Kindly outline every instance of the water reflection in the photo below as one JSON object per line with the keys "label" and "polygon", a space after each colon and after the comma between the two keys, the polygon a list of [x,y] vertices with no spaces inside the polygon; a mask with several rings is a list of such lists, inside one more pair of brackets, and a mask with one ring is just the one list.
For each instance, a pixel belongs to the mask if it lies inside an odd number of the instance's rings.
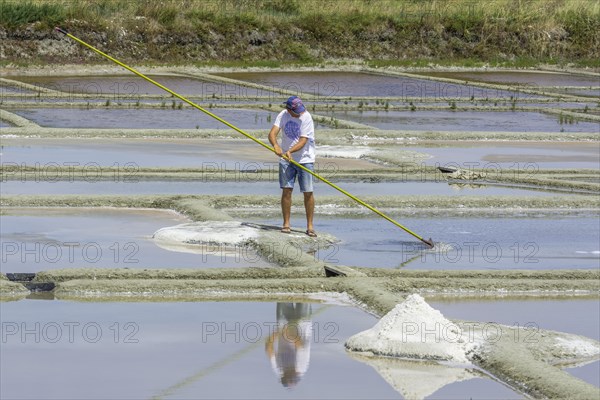
{"label": "water reflection", "polygon": [[482,372],[476,369],[437,363],[389,357],[379,357],[350,352],[348,354],[354,359],[369,365],[392,387],[406,399],[414,399],[437,398],[441,399],[456,398],[503,398],[507,399],[520,398],[522,397],[499,382],[495,381]]}
{"label": "water reflection", "polygon": [[277,325],[272,333],[266,340],[265,349],[273,370],[283,386],[288,388],[295,387],[308,370],[310,360],[310,348],[312,337],[311,305],[306,303],[277,303],[276,310]]}

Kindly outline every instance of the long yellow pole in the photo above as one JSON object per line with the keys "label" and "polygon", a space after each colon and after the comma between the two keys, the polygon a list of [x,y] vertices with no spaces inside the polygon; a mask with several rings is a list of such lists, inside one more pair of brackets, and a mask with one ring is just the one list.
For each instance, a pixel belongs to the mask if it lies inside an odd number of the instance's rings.
{"label": "long yellow pole", "polygon": [[[140,77],[164,90],[179,99],[222,123],[274,153],[276,153],[273,147],[264,143],[258,139],[242,130],[216,115],[196,104],[179,94],[166,87],[116,59],[60,28],[56,26],[55,30],[63,34],[88,48]],[[336,185],[323,177],[291,159],[291,163],[307,172],[350,198],[400,228],[429,246],[433,247],[434,245],[431,239],[427,240],[402,225],[382,212]]]}

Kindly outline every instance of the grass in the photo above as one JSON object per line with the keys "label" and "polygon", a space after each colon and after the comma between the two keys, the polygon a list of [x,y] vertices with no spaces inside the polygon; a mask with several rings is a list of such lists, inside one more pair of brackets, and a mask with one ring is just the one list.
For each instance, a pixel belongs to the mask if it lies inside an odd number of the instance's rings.
{"label": "grass", "polygon": [[41,22],[45,28],[64,21],[66,17],[66,9],[62,4],[58,3],[25,1],[27,2],[10,2],[2,1],[0,4],[0,25],[9,28],[14,28],[36,22]]}
{"label": "grass", "polygon": [[[0,26],[12,31],[29,27],[42,32],[60,24],[83,36],[92,32],[105,33],[108,49],[127,55],[134,47],[131,43],[143,41],[146,47],[136,57],[158,62],[169,60],[188,62],[194,60],[201,63],[213,61],[272,66],[282,62],[317,63],[322,59],[367,58],[370,66],[426,66],[431,63],[480,67],[486,63],[501,66],[526,67],[541,63],[560,63],[581,60],[587,66],[598,66],[600,57],[600,3],[596,0],[496,0],[491,1],[455,0],[440,1],[428,0],[184,0],[143,1],[139,0],[81,0],[77,1],[29,0],[0,0]],[[118,32],[126,32],[125,41]],[[206,46],[211,46],[214,52],[209,52]]]}

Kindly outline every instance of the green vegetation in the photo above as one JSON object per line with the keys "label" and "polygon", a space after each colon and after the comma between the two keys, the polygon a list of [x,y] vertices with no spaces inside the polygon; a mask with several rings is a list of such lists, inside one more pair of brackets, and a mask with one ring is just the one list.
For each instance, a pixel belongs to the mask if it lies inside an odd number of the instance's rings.
{"label": "green vegetation", "polygon": [[51,28],[55,24],[64,22],[67,18],[66,7],[59,3],[59,4],[48,2],[12,2],[2,1],[0,4],[0,25],[10,29],[23,26],[35,22],[41,22],[44,29]]}
{"label": "green vegetation", "polygon": [[[139,0],[86,0],[72,1],[34,0],[0,0],[0,27],[7,31],[5,42],[5,60],[22,61],[23,52],[32,60],[42,62],[66,56],[61,54],[41,56],[33,44],[45,35],[49,38],[57,38],[50,28],[59,25],[120,58],[148,63],[192,63],[201,65],[278,67],[287,63],[318,65],[329,59],[366,59],[371,67],[402,66],[422,67],[433,64],[473,67],[486,65],[529,67],[542,63],[558,64],[575,62],[585,66],[600,67],[600,3],[596,0],[496,0],[492,2],[477,2],[470,0],[433,1],[399,0],[169,0],[148,2]],[[78,49],[77,60],[98,62],[86,49]]]}

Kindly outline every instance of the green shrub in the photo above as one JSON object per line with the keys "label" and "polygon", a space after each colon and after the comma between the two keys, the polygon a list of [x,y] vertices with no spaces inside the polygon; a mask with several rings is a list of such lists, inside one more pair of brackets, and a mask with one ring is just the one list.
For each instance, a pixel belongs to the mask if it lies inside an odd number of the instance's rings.
{"label": "green shrub", "polygon": [[66,19],[66,11],[61,3],[54,4],[50,3],[42,3],[38,4],[30,1],[22,2],[2,1],[0,4],[0,25],[10,28],[14,28],[20,26],[36,22],[40,22],[47,27],[52,27],[61,23]]}

